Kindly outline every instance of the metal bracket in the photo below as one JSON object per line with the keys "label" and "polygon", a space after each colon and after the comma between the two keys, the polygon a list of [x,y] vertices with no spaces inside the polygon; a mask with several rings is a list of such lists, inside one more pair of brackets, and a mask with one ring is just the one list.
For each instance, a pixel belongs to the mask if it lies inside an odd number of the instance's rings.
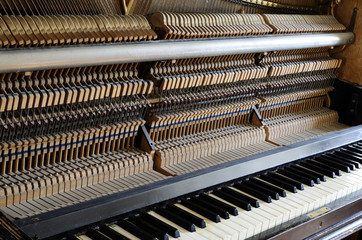
{"label": "metal bracket", "polygon": [[143,126],[140,127],[139,136],[139,141],[138,141],[140,144],[140,149],[149,153],[153,156],[156,150],[156,147],[155,147],[153,142],[150,137],[146,128],[144,124]]}
{"label": "metal bracket", "polygon": [[260,112],[259,112],[257,107],[255,105],[253,108],[253,113],[251,119],[251,123],[260,127],[265,125],[262,117],[261,116]]}
{"label": "metal bracket", "polygon": [[356,6],[353,10],[353,13],[351,19],[350,24],[348,28],[349,31],[352,32],[354,31],[356,21],[357,13],[358,13],[358,9]]}

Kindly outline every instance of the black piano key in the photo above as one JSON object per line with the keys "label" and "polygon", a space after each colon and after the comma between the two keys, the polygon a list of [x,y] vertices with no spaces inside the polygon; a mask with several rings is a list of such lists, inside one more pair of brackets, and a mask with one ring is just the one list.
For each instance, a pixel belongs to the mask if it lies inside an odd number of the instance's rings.
{"label": "black piano key", "polygon": [[362,157],[362,146],[360,145],[354,145],[352,146],[347,146],[351,149],[348,149],[350,153],[351,152],[352,154],[352,152],[356,155],[360,157]]}
{"label": "black piano key", "polygon": [[213,211],[208,209],[207,207],[204,207],[194,203],[189,200],[185,200],[181,202],[181,204],[190,209],[194,211],[212,221],[217,223],[221,221],[220,216],[220,215]]}
{"label": "black piano key", "polygon": [[278,173],[295,180],[298,181],[299,181],[307,185],[312,187],[314,186],[314,182],[313,179],[306,177],[295,172],[293,172],[286,170],[282,169],[278,169],[277,171]]}
{"label": "black piano key", "polygon": [[299,181],[297,181],[288,177],[278,174],[274,172],[270,172],[266,175],[269,176],[273,177],[279,180],[292,185],[297,187],[297,189],[302,190],[304,190],[304,184]]}
{"label": "black piano key", "polygon": [[349,147],[353,147],[355,149],[353,151],[359,155],[360,156],[362,156],[362,146],[359,142],[358,144],[354,144],[349,146]]}
{"label": "black piano key", "polygon": [[361,168],[362,158],[360,159],[355,155],[351,153],[347,153],[342,150],[341,150],[333,153],[333,155],[337,156],[343,159],[344,160],[349,162],[355,165],[356,168]]}
{"label": "black piano key", "polygon": [[362,146],[360,145],[355,145],[351,146],[351,149],[347,149],[348,151],[348,152],[352,153],[362,160],[361,157],[362,159]]}
{"label": "black piano key", "polygon": [[[352,145],[348,146],[350,147],[354,147],[352,148],[356,149],[355,152],[362,156],[362,144],[360,143]],[[357,150],[359,151],[356,151]]]}
{"label": "black piano key", "polygon": [[357,142],[355,143],[354,143],[350,145],[347,146],[349,147],[353,147],[361,149],[362,152],[362,142]]}
{"label": "black piano key", "polygon": [[271,177],[273,176],[266,175],[262,174],[264,175],[260,175],[259,178],[270,183],[280,187],[281,188],[285,189],[293,193],[297,193],[297,187],[290,184],[284,182],[278,179]]}
{"label": "black piano key", "polygon": [[244,181],[242,182],[255,190],[262,192],[269,195],[272,199],[277,200],[279,200],[279,195],[277,191],[274,191],[265,187],[264,187],[257,183],[249,181]]}
{"label": "black piano key", "polygon": [[352,163],[351,163],[345,159],[344,159],[339,156],[331,154],[326,154],[322,155],[322,156],[331,160],[339,163],[340,164],[348,166],[352,171],[356,170],[356,166]]}
{"label": "black piano key", "polygon": [[311,176],[314,176],[317,180],[317,178],[321,181],[326,182],[326,177],[325,175],[314,171],[297,165],[291,165],[293,166],[289,166],[292,168],[306,173]]}
{"label": "black piano key", "polygon": [[[352,158],[360,163],[362,163],[362,152],[361,154],[360,149],[357,149],[353,147],[354,148],[347,149],[343,148],[335,152],[343,152],[343,153],[348,155],[352,157],[354,157]],[[357,150],[359,151],[356,151]]]}
{"label": "black piano key", "polygon": [[130,240],[130,239],[124,236],[110,227],[105,225],[100,227],[100,232],[101,232],[106,235],[110,237],[111,239],[124,240]]}
{"label": "black piano key", "polygon": [[199,197],[199,198],[211,203],[212,204],[221,208],[225,210],[230,214],[234,216],[236,216],[238,215],[238,211],[235,207],[224,202],[220,201],[219,200],[205,194],[201,194]]}
{"label": "black piano key", "polygon": [[224,200],[233,204],[245,210],[250,211],[251,209],[251,204],[247,202],[240,199],[238,199],[227,193],[219,190],[215,190],[214,192],[213,190],[213,194]]}
{"label": "black piano key", "polygon": [[155,226],[149,222],[144,220],[138,216],[133,216],[128,219],[129,223],[130,222],[142,229],[148,233],[153,235],[157,237],[158,239],[163,240],[169,240],[169,237],[167,233],[160,228]]}
{"label": "black piano key", "polygon": [[319,167],[329,170],[334,172],[336,176],[341,176],[342,174],[341,170],[337,168],[330,166],[324,163],[320,162],[316,160],[310,159],[309,158],[306,162]]}
{"label": "black piano key", "polygon": [[190,221],[185,219],[180,216],[173,213],[163,208],[156,208],[154,211],[158,214],[169,220],[179,226],[191,232],[195,232],[196,231],[196,227],[194,223],[190,222]]}
{"label": "black piano key", "polygon": [[157,237],[150,234],[145,231],[139,227],[130,222],[126,220],[120,220],[117,222],[117,226],[118,225],[125,230],[137,237],[141,239],[148,240],[157,240]]}
{"label": "black piano key", "polygon": [[106,236],[97,230],[92,230],[94,229],[87,231],[85,235],[91,238],[91,239],[104,240],[113,240],[110,237]]}
{"label": "black piano key", "polygon": [[360,156],[362,156],[362,146],[358,145],[352,145],[344,147],[341,149],[345,149],[349,152],[352,152]]}
{"label": "black piano key", "polygon": [[308,173],[305,171],[300,170],[292,167],[291,166],[289,167],[285,167],[284,170],[289,172],[306,178],[309,179],[313,180],[314,183],[319,184],[320,184],[320,179],[317,177]]}
{"label": "black piano key", "polygon": [[168,205],[167,204],[166,209],[174,214],[179,216],[186,220],[187,220],[191,222],[197,226],[197,227],[204,228],[206,227],[206,223],[204,219],[198,217],[174,205]]}
{"label": "black piano key", "polygon": [[268,203],[271,203],[272,199],[270,195],[260,191],[256,190],[252,187],[250,187],[243,183],[235,183],[234,186],[236,188],[257,198],[262,200]]}
{"label": "black piano key", "polygon": [[[357,169],[361,168],[361,164],[354,155],[350,153],[346,153],[341,151],[337,151],[330,155],[331,156],[337,159],[342,162],[346,162],[353,165],[354,166],[354,170]],[[361,161],[362,163],[362,160]]]}
{"label": "black piano key", "polygon": [[143,220],[148,222],[153,225],[157,227],[161,230],[165,232],[171,236],[175,238],[176,238],[180,237],[180,233],[179,230],[162,221],[151,215],[146,213],[141,213],[140,216]]}
{"label": "black piano key", "polygon": [[229,219],[230,217],[229,212],[223,208],[222,208],[203,199],[201,199],[197,197],[194,197],[188,200],[199,206],[205,208],[214,213],[225,219]]}
{"label": "black piano key", "polygon": [[322,156],[317,157],[313,158],[317,161],[323,162],[324,163],[330,166],[340,169],[340,170],[348,173],[350,172],[350,168],[348,166],[337,163],[339,162],[334,161]]}
{"label": "black piano key", "polygon": [[232,189],[227,187],[224,187],[219,190],[221,191],[231,195],[236,198],[249,203],[252,206],[258,208],[260,205],[258,200],[254,198],[248,196]]}
{"label": "black piano key", "polygon": [[271,190],[279,194],[279,196],[286,197],[287,195],[285,190],[281,188],[274,186],[266,182],[265,182],[258,179],[252,178],[248,180],[251,182],[253,182],[263,187]]}
{"label": "black piano key", "polygon": [[312,170],[322,174],[324,174],[329,177],[333,178],[337,177],[336,176],[335,172],[332,171],[321,167],[316,165],[314,165],[309,162],[302,162],[297,164],[299,164],[299,165]]}

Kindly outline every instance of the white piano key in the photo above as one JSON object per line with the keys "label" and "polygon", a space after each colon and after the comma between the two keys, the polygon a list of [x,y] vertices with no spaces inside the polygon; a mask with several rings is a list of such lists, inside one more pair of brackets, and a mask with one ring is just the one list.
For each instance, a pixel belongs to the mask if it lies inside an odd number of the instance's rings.
{"label": "white piano key", "polygon": [[293,211],[294,216],[297,217],[303,214],[303,212],[306,207],[305,208],[306,202],[305,204],[301,204],[300,201],[294,201],[290,199],[292,198],[287,197],[279,200],[277,204],[279,204],[281,208],[286,208],[290,207],[291,211]]}
{"label": "white piano key", "polygon": [[351,185],[345,183],[345,178],[343,179],[339,179],[344,176],[340,176],[342,177],[338,177],[335,179],[331,179],[327,178],[327,182],[329,179],[330,181],[328,184],[328,185],[337,187],[341,190],[339,196],[339,198],[343,197],[347,195],[351,192],[353,187],[351,187]]}
{"label": "white piano key", "polygon": [[326,191],[324,188],[319,186],[320,185],[315,185],[313,188],[313,194],[317,195],[318,194],[322,197],[323,201],[323,205],[325,205],[331,202],[332,197],[330,192]]}
{"label": "white piano key", "polygon": [[270,204],[264,203],[259,205],[261,206],[257,209],[261,209],[259,210],[264,211],[275,217],[275,221],[274,226],[276,226],[282,223],[284,219],[285,211],[281,211],[281,209],[277,209],[275,205],[276,204]]}
{"label": "white piano key", "polygon": [[351,173],[345,176],[345,178],[340,179],[347,183],[351,184],[353,187],[352,192],[355,191],[356,191],[362,188],[362,176],[360,176],[355,172],[351,172]]}
{"label": "white piano key", "polygon": [[259,236],[259,235],[262,231],[262,221],[258,219],[250,217],[251,216],[245,213],[248,211],[241,209],[238,208],[239,212],[239,214],[236,218],[235,216],[235,221],[236,221],[244,226],[248,229],[247,232],[247,238],[254,236]]}
{"label": "white piano key", "polygon": [[338,199],[344,196],[345,196],[346,193],[345,186],[338,183],[336,183],[335,179],[327,177],[327,182],[323,185],[330,187],[328,188],[333,189],[336,196],[336,199]]}
{"label": "white piano key", "polygon": [[116,224],[112,224],[108,226],[110,228],[126,237],[133,240],[133,239],[136,240],[141,240],[135,236],[122,228]]}
{"label": "white piano key", "polygon": [[296,204],[294,206],[290,204],[286,203],[286,201],[284,201],[280,202],[280,200],[278,201],[273,201],[271,205],[278,207],[277,206],[288,211],[289,212],[289,216],[288,220],[290,220],[294,218],[299,214],[300,214],[301,210],[301,206],[300,206]]}
{"label": "white piano key", "polygon": [[350,173],[357,178],[362,179],[362,168],[361,169],[357,169],[354,171]]}
{"label": "white piano key", "polygon": [[75,236],[80,240],[94,240],[85,235],[78,235],[80,236]]}
{"label": "white piano key", "polygon": [[[251,212],[245,212],[244,215],[246,215],[259,221],[262,223],[261,232],[264,232],[271,228],[272,228],[275,226],[275,222],[274,215],[272,218],[270,215],[263,211],[261,211],[257,208],[253,208]],[[272,219],[272,223],[271,221]]]}
{"label": "white piano key", "polygon": [[311,187],[305,186],[305,189],[299,193],[313,200],[314,202],[314,208],[317,208],[323,205],[323,199],[321,199],[321,196],[317,196],[311,192],[313,192],[313,190],[309,189]]}
{"label": "white piano key", "polygon": [[223,223],[224,224],[238,233],[238,235],[237,239],[245,239],[246,237],[246,232],[247,232],[245,228],[241,225],[240,225],[235,221],[233,221],[233,218],[237,216],[232,216],[232,217],[226,220],[225,219],[221,219],[221,223]]}
{"label": "white piano key", "polygon": [[356,169],[356,171],[354,171],[355,173],[362,177],[362,168],[358,168],[360,169]]}
{"label": "white piano key", "polygon": [[303,195],[300,195],[297,193],[288,192],[286,199],[291,203],[289,204],[294,206],[295,203],[301,206],[301,213],[303,214],[307,213],[310,208],[311,208],[312,202],[310,199],[306,199]]}
{"label": "white piano key", "polygon": [[328,199],[329,200],[331,198],[328,193],[322,190],[315,187],[311,188],[309,188],[306,190],[311,192],[310,193],[318,197],[321,201],[321,206],[323,206],[329,203]]}
{"label": "white piano key", "polygon": [[[272,228],[275,226],[276,221],[276,217],[266,212],[260,212],[260,209],[258,208],[253,208],[253,213],[257,213],[258,214],[267,220],[268,221],[262,220],[263,223],[262,232]],[[258,199],[251,195],[241,191],[238,189],[232,187],[228,187],[245,195],[253,198],[256,199]],[[259,200],[260,205],[262,202],[266,204],[268,204],[261,200]],[[274,203],[277,200],[273,200]]]}
{"label": "white piano key", "polygon": [[334,194],[336,195],[336,199],[342,198],[348,194],[348,192],[347,188],[348,188],[352,187],[347,184],[347,185],[340,180],[338,176],[338,178],[333,178],[327,177],[327,182],[323,184],[323,186],[333,190]]}

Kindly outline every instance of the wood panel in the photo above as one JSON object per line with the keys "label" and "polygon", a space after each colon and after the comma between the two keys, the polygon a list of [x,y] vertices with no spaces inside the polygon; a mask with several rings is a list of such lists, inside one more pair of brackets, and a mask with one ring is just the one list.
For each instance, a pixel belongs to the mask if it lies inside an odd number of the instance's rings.
{"label": "wood panel", "polygon": [[347,47],[343,52],[336,54],[336,56],[344,59],[343,64],[339,72],[339,77],[350,82],[356,83],[362,85],[362,0],[342,0],[342,3],[337,6],[335,12],[336,18],[346,26],[349,26],[354,7],[360,8],[359,9],[356,20],[355,30],[354,31],[356,35],[355,43]]}

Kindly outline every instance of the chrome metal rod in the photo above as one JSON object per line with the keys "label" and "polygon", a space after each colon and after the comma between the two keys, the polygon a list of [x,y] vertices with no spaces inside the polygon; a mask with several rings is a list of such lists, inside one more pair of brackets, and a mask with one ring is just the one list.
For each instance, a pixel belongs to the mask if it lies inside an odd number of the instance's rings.
{"label": "chrome metal rod", "polygon": [[20,72],[51,69],[112,64],[166,60],[189,58],[252,53],[322,47],[338,46],[352,43],[354,38],[354,34],[350,32],[345,33],[325,33],[282,35],[251,36],[235,38],[188,40],[157,41],[147,42],[118,44],[73,46],[61,47],[25,49],[13,49],[0,51],[0,73],[15,72]]}
{"label": "chrome metal rod", "polygon": [[343,239],[352,234],[356,232],[362,228],[362,218],[359,219],[335,231],[321,238],[318,239],[322,240],[326,240],[335,239],[333,240]]}

